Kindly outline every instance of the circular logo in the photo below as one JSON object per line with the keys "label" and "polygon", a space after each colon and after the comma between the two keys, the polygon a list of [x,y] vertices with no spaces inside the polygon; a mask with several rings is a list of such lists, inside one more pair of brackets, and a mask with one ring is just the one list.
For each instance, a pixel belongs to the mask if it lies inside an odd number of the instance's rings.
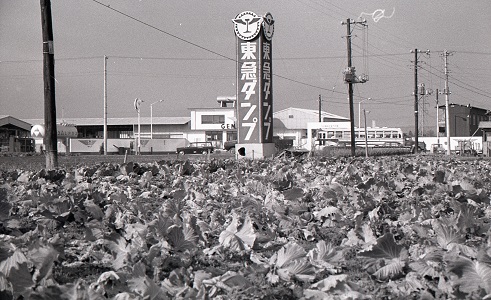
{"label": "circular logo", "polygon": [[265,37],[268,41],[271,41],[274,31],[274,22],[275,22],[271,14],[271,13],[268,12],[263,18],[263,22],[262,24],[263,28],[263,32]]}
{"label": "circular logo", "polygon": [[237,36],[238,37],[243,40],[251,40],[255,38],[258,34],[261,28],[262,18],[250,11],[244,11],[236,16],[232,21],[234,22],[234,30]]}
{"label": "circular logo", "polygon": [[31,129],[31,136],[34,138],[43,138],[45,135],[45,129],[43,125],[41,125],[37,124],[39,125],[34,125]]}

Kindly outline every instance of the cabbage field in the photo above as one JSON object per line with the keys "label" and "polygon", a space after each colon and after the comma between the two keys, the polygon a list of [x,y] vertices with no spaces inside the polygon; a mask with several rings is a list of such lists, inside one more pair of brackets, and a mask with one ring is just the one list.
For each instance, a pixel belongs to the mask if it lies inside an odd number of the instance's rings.
{"label": "cabbage field", "polygon": [[194,159],[169,157],[152,161],[130,156],[129,161],[95,161],[81,157],[60,159],[60,169],[44,170],[35,157],[16,157],[0,162],[0,299],[315,299],[491,299],[491,242],[490,227],[491,161],[482,158],[462,159],[455,157],[424,155],[406,155],[363,158],[323,157],[280,157],[262,160],[199,157]]}

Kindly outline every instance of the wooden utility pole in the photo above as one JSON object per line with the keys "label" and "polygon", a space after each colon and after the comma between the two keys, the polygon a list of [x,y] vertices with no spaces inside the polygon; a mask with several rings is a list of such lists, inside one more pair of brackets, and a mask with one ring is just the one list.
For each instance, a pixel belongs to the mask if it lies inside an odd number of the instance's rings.
{"label": "wooden utility pole", "polygon": [[40,0],[41,10],[42,31],[43,43],[43,68],[44,90],[44,113],[45,135],[44,139],[46,155],[46,170],[54,169],[58,167],[57,138],[56,112],[55,91],[54,53],[52,20],[51,17],[51,5],[50,0]]}
{"label": "wooden utility pole", "polygon": [[347,42],[347,50],[348,66],[344,74],[344,80],[348,85],[349,106],[350,114],[351,140],[350,138],[351,144],[350,148],[351,150],[351,156],[355,157],[356,153],[355,148],[356,144],[355,135],[354,114],[353,93],[353,83],[363,83],[367,81],[367,79],[359,79],[355,73],[355,69],[352,65],[351,37],[351,24],[360,24],[366,27],[366,21],[355,21],[348,18],[346,22],[342,22],[342,25],[347,25],[347,34],[346,38]]}
{"label": "wooden utility pole", "polygon": [[[350,133],[351,139],[351,143],[350,147],[351,151],[351,156],[356,156],[355,147],[355,142],[356,144],[355,135],[354,119],[353,94],[353,85],[352,81],[349,81],[348,84],[349,107],[350,119],[351,135]],[[351,27],[350,29],[351,20],[347,19],[346,23],[347,27],[347,48],[348,66],[348,70],[351,70],[352,66],[351,40]]]}
{"label": "wooden utility pole", "polygon": [[320,122],[322,122],[322,100],[321,95],[319,95],[318,106],[318,111],[319,115],[318,120]]}
{"label": "wooden utility pole", "polygon": [[419,100],[418,102],[419,97],[418,80],[418,53],[424,53],[429,54],[430,52],[429,50],[423,51],[421,51],[417,49],[413,50],[411,50],[411,53],[414,53],[414,106],[415,128],[414,138],[415,146],[415,153],[419,152],[418,146],[419,141],[418,136],[419,138],[419,128],[418,124],[419,122],[418,118],[419,104]]}

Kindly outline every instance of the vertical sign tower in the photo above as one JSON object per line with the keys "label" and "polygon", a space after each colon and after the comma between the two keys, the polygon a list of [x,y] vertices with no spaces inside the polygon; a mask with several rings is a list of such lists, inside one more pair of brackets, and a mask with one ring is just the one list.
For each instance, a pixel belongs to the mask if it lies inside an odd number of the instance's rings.
{"label": "vertical sign tower", "polygon": [[271,13],[266,13],[263,18],[250,11],[244,11],[236,16],[233,20],[237,43],[237,97],[236,110],[238,134],[238,142],[236,149],[241,157],[254,158],[260,158],[271,157],[275,152],[275,146],[273,142],[273,99],[272,76],[272,39],[274,31],[274,21]]}

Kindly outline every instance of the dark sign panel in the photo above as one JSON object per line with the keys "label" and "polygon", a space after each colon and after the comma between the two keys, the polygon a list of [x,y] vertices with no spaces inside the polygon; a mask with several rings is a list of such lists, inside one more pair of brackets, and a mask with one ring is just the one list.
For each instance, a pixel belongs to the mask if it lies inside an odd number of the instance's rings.
{"label": "dark sign panel", "polygon": [[265,39],[261,39],[261,49],[262,53],[261,58],[261,74],[260,87],[261,93],[260,97],[262,104],[261,106],[262,110],[261,114],[262,118],[261,135],[261,142],[266,143],[272,143],[272,126],[273,112],[272,106],[273,102],[272,85],[272,77],[271,42]]}
{"label": "dark sign panel", "polygon": [[246,11],[237,15],[233,21],[235,25],[234,29],[237,36],[237,105],[238,143],[272,143],[272,69],[271,42],[274,26],[274,22],[270,13],[264,17],[260,17],[252,12]]}

